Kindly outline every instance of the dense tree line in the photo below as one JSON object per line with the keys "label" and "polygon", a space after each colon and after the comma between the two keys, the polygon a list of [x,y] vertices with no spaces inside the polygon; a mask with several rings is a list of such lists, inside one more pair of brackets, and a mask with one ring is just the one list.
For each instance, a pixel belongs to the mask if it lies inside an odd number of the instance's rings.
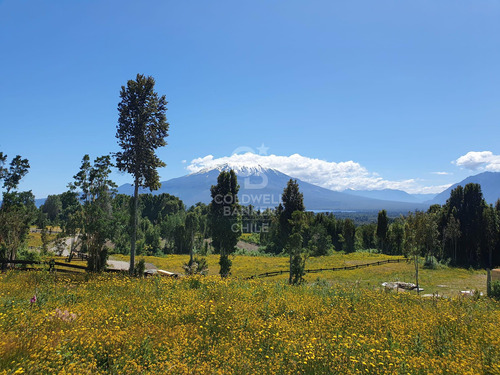
{"label": "dense tree line", "polygon": [[[369,223],[356,226],[351,219],[339,219],[330,213],[305,213],[305,225],[301,233],[302,245],[309,254],[315,256],[325,255],[335,251],[351,252],[358,250],[374,249],[379,252],[391,255],[408,255],[417,253],[429,262],[439,261],[456,266],[465,267],[492,267],[500,265],[500,199],[495,206],[487,204],[482,195],[481,188],[479,184],[469,184],[464,187],[459,186],[451,192],[450,197],[443,206],[433,205],[425,212],[418,212],[390,219],[385,210],[380,211],[376,223]],[[290,235],[290,213],[285,213],[280,205],[271,215],[269,230],[260,235],[261,244],[271,253],[278,254],[286,250],[286,240]]]}
{"label": "dense tree line", "polygon": [[[196,255],[204,255],[209,252],[221,254],[222,275],[228,275],[231,265],[228,255],[234,252],[241,233],[252,233],[261,251],[276,255],[287,254],[290,258],[290,264],[300,265],[307,256],[322,256],[338,251],[350,252],[369,249],[391,255],[422,256],[429,262],[439,261],[462,267],[492,267],[500,264],[500,201],[494,206],[486,204],[478,184],[470,184],[453,190],[445,205],[432,205],[426,212],[417,212],[391,219],[384,210],[379,212],[376,223],[355,224],[352,219],[340,219],[331,213],[314,213],[305,211],[298,185],[291,181],[284,189],[282,203],[274,210],[259,211],[251,207],[241,207],[237,200],[237,181],[234,173],[224,172],[212,190],[213,200],[210,205],[199,203],[187,209],[179,198],[166,194],[138,194],[137,213],[136,250],[138,254],[152,255],[173,254],[190,254],[190,264]],[[109,180],[111,161],[109,156],[96,158],[92,163],[88,154],[83,158],[81,168],[69,185],[70,189],[62,194],[49,196],[43,205],[37,210],[32,192],[17,192],[15,188],[20,180],[27,172],[27,160],[20,169],[20,157],[12,161],[13,167],[6,166],[6,156],[2,155],[1,174],[5,191],[0,209],[0,256],[5,259],[15,259],[17,251],[23,248],[30,224],[43,228],[48,225],[60,226],[64,236],[71,239],[69,246],[71,254],[82,252],[89,255],[89,269],[98,271],[104,267],[107,254],[111,252],[130,254],[134,211],[134,197],[113,193],[114,183]],[[218,200],[217,196],[228,196],[232,199]],[[222,215],[225,209],[230,215]]]}

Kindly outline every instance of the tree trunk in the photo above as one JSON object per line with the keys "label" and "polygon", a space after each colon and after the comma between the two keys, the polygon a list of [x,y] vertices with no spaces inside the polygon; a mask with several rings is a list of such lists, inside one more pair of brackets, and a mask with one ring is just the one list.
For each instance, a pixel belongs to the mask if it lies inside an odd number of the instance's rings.
{"label": "tree trunk", "polygon": [[131,243],[130,258],[130,263],[129,274],[134,275],[135,261],[136,239],[137,235],[138,215],[137,211],[138,205],[138,192],[139,184],[137,178],[135,181],[134,196],[133,211],[132,216],[133,214],[133,223]]}

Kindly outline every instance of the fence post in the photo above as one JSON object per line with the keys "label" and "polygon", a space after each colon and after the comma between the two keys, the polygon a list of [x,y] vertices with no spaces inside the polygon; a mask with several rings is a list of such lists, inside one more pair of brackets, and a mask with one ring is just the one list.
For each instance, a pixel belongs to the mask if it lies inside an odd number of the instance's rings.
{"label": "fence post", "polygon": [[51,259],[49,262],[49,272],[54,272],[55,268],[55,263],[54,259]]}

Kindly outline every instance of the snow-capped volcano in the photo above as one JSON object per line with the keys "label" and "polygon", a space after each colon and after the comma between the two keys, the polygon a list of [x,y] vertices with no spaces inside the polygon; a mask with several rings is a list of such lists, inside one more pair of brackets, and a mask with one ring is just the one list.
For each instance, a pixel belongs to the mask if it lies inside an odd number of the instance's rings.
{"label": "snow-capped volcano", "polygon": [[279,171],[271,168],[266,168],[258,164],[249,165],[245,165],[241,163],[233,162],[225,162],[227,163],[220,164],[214,167],[207,167],[200,170],[192,173],[188,175],[204,174],[215,170],[220,172],[233,170],[238,176],[245,176],[258,175],[268,173],[275,173]]}
{"label": "snow-capped volcano", "polygon": [[[238,194],[240,205],[253,205],[256,209],[276,208],[280,202],[283,191],[288,181],[293,178],[275,169],[265,168],[258,164],[246,165],[235,163],[226,163],[215,166],[199,170],[188,175],[163,182],[161,188],[153,194],[167,193],[179,197],[188,207],[199,202],[207,204],[211,201],[210,187],[217,183],[217,178],[221,171],[234,170],[237,176],[240,189]],[[330,190],[297,179],[300,190],[303,194],[306,210],[356,210],[360,211],[385,209],[389,211],[406,212],[417,209],[426,209],[426,206],[416,203],[398,202],[374,199]],[[119,193],[128,194],[133,194],[133,185],[125,184],[118,189]],[[140,193],[150,193],[145,190]]]}

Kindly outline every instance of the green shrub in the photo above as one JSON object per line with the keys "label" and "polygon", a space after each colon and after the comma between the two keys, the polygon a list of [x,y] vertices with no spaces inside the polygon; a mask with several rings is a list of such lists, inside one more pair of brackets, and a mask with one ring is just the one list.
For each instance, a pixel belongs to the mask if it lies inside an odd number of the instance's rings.
{"label": "green shrub", "polygon": [[500,300],[500,281],[492,281],[491,284],[490,294],[489,296],[498,300]]}
{"label": "green shrub", "polygon": [[145,261],[144,259],[140,259],[135,265],[134,270],[134,274],[137,276],[142,277],[144,276],[145,268]]}
{"label": "green shrub", "polygon": [[183,267],[187,275],[196,275],[194,274],[206,275],[208,272],[208,263],[206,259],[207,258],[201,258],[195,257],[192,261],[189,262],[184,264]]}
{"label": "green shrub", "polygon": [[425,260],[423,266],[424,269],[442,269],[447,268],[450,262],[450,259],[443,260],[439,261],[438,259],[433,256],[429,256],[425,258]]}
{"label": "green shrub", "polygon": [[34,261],[41,261],[41,257],[39,252],[37,251],[30,250],[23,248],[25,249],[21,249],[18,253],[17,259],[19,260]]}

